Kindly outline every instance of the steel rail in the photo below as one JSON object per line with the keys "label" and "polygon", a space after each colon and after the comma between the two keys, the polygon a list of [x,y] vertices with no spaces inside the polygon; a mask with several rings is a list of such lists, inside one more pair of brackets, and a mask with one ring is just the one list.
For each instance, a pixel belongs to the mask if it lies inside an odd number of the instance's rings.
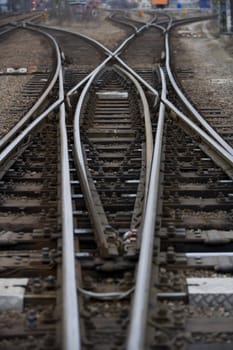
{"label": "steel rail", "polygon": [[[23,128],[25,124],[32,116],[45,100],[54,86],[58,78],[59,72],[61,66],[60,53],[59,48],[54,38],[48,34],[41,32],[45,35],[51,40],[54,46],[56,54],[56,69],[53,77],[47,88],[33,106],[25,115],[25,116],[20,119],[7,134],[0,139],[0,150],[4,148],[8,142],[9,143],[16,134],[20,132]],[[35,32],[34,28],[29,30],[34,30]]]}
{"label": "steel rail", "polygon": [[92,215],[96,212],[96,208],[93,202],[93,198],[91,190],[87,176],[85,167],[84,162],[84,158],[82,150],[81,138],[80,131],[80,117],[83,104],[84,100],[93,81],[102,68],[101,64],[98,69],[96,69],[82,91],[76,107],[74,118],[74,156],[76,163],[78,167],[79,175],[80,179],[87,203],[95,229],[95,233],[97,240],[101,246],[101,249],[107,252],[108,250],[108,244],[105,236],[103,230],[102,224],[98,215]]}
{"label": "steel rail", "polygon": [[169,40],[169,36],[167,32],[165,35],[166,62],[166,67],[169,79],[175,91],[185,105],[192,114],[195,119],[200,123],[209,134],[212,137],[224,148],[232,155],[233,153],[233,148],[216,132],[200,114],[193,106],[188,100],[178,86],[171,71],[170,64],[170,59]]}
{"label": "steel rail", "polygon": [[[62,346],[63,350],[81,350],[81,343],[80,326],[77,287],[76,282],[75,259],[74,234],[72,205],[69,166],[68,141],[65,117],[65,105],[64,102],[60,105],[60,129],[61,151],[61,205],[62,227]],[[60,69],[59,78],[59,99],[64,101],[64,91],[62,69]]]}
{"label": "steel rail", "polygon": [[[160,173],[160,169],[164,123],[165,115],[165,106],[161,101],[159,110],[158,123],[155,140],[153,159],[150,177],[149,190],[144,219],[142,227],[140,255],[137,269],[136,284],[133,303],[130,320],[129,333],[127,341],[127,350],[140,350],[144,349],[147,316],[151,274],[152,262],[155,225],[158,208]],[[162,94],[164,100],[166,97],[166,84],[163,71],[160,69],[162,84]]]}
{"label": "steel rail", "polygon": [[141,99],[143,107],[144,113],[145,128],[146,142],[146,174],[145,189],[145,193],[144,202],[145,204],[147,199],[148,193],[149,181],[151,169],[152,160],[153,152],[153,140],[152,129],[150,113],[148,102],[144,92],[142,88],[136,79],[128,72],[124,69],[120,67],[117,68],[124,73],[133,82],[136,87]]}

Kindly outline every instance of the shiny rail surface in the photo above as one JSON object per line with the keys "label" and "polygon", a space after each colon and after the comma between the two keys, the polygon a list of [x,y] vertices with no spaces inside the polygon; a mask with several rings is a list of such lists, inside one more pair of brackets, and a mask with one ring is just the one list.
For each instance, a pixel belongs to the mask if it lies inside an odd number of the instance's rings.
{"label": "shiny rail surface", "polygon": [[[211,271],[215,269],[226,278],[229,271],[230,247],[226,249],[226,255],[215,244],[231,242],[232,225],[230,216],[232,199],[232,150],[207,128],[208,133],[186,115],[187,110],[195,114],[183,95],[175,88],[180,100],[184,101],[187,109],[182,109],[174,104],[173,91],[174,84],[169,60],[169,30],[172,26],[171,18],[165,23],[151,21],[137,29],[113,52],[94,41],[96,49],[103,52],[80,72],[80,66],[68,66],[63,80],[60,59],[58,68],[59,80],[59,95],[57,101],[29,125],[0,156],[2,163],[45,121],[50,122],[55,109],[59,106],[60,132],[61,198],[60,209],[62,240],[62,273],[57,263],[58,277],[62,282],[62,335],[57,338],[62,339],[63,349],[109,349],[109,344],[114,348],[134,350],[160,346],[172,349],[184,344],[184,320],[190,307],[187,301],[190,295],[186,288],[188,281],[185,276],[191,279],[201,265]],[[142,63],[133,58],[133,52],[147,38],[149,46],[152,36],[156,36],[160,47],[155,57],[150,47]],[[200,343],[195,337],[195,329],[201,330],[194,318],[186,326],[191,335],[193,344],[205,345],[205,339]],[[64,42],[65,34],[46,28],[63,45],[65,56],[69,56],[69,49]],[[215,219],[211,218],[208,224],[204,220],[215,210],[218,217],[218,229],[215,229]],[[220,321],[226,321],[223,316],[218,324],[221,332],[228,332],[231,319],[222,326]],[[49,330],[54,348],[61,347],[54,340],[55,324]],[[35,314],[31,311],[28,316],[29,324],[33,325]],[[44,251],[44,261],[55,258]],[[175,300],[170,313],[167,305]],[[166,275],[166,270],[173,281],[172,286]],[[214,242],[216,251],[207,247]],[[79,36],[83,44],[89,38]],[[67,92],[66,99],[63,89],[64,84]],[[201,317],[207,330],[212,332]],[[65,115],[65,102],[67,102],[67,115]],[[196,252],[197,247],[202,250],[202,254]],[[180,306],[180,301],[185,302],[184,308]],[[182,274],[178,281],[178,274],[181,269]],[[165,58],[160,54],[165,50]],[[212,279],[212,271],[207,276]],[[213,316],[210,321],[217,322]],[[211,164],[207,171],[207,164]]]}

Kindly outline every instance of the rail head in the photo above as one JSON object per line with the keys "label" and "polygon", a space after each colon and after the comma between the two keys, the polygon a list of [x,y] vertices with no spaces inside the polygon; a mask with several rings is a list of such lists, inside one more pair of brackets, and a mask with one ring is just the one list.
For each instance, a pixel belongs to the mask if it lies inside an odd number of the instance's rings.
{"label": "rail head", "polygon": [[146,173],[145,178],[146,176],[145,187],[145,196],[144,201],[146,202],[148,194],[149,186],[149,180],[150,176],[152,159],[153,151],[153,142],[152,129],[151,120],[148,102],[144,92],[141,86],[137,80],[136,80],[132,74],[131,74],[126,70],[120,67],[116,67],[121,71],[122,71],[124,75],[128,76],[128,78],[132,81],[136,88],[138,92],[142,102],[145,125],[146,148]]}
{"label": "rail head", "polygon": [[[62,227],[62,350],[81,350],[80,320],[79,317],[79,309],[76,278],[75,263],[74,231],[73,218],[70,174],[69,169],[68,138],[66,128],[66,120],[65,107],[64,102],[60,105],[59,113],[60,115],[60,125],[61,155],[60,159],[61,163],[61,205]],[[62,69],[60,69],[59,76],[59,99],[64,101],[63,78],[62,73]]]}
{"label": "rail head", "polygon": [[[142,350],[145,346],[145,336],[147,320],[148,305],[150,285],[153,250],[154,235],[156,219],[158,208],[160,173],[160,167],[162,148],[163,131],[164,127],[165,111],[165,106],[161,101],[160,105],[157,129],[155,138],[155,142],[150,179],[148,196],[142,229],[142,236],[139,259],[136,277],[136,284],[131,314],[131,319],[129,329],[129,335],[127,341],[127,350]],[[162,70],[160,69],[162,84],[162,94],[164,99],[166,95],[166,84],[164,75]]]}
{"label": "rail head", "polygon": [[81,114],[85,98],[91,85],[98,74],[99,74],[103,67],[102,63],[94,72],[88,81],[83,89],[78,101],[75,112],[74,119],[74,155],[75,161],[77,166],[81,185],[82,189],[85,194],[86,201],[90,216],[95,228],[95,232],[98,244],[99,242],[100,249],[103,255],[108,255],[109,253],[108,244],[104,233],[105,229],[105,225],[101,221],[98,215],[95,215],[96,208],[93,200],[90,183],[86,173],[84,157],[82,150],[81,136],[80,129],[80,124]]}

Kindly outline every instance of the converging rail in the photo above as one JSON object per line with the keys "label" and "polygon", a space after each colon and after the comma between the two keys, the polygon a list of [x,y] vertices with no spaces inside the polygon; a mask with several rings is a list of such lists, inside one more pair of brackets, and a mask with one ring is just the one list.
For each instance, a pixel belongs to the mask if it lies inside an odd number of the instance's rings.
{"label": "converging rail", "polygon": [[[207,123],[182,93],[176,84],[170,64],[169,35],[174,23],[171,16],[156,14],[148,23],[130,25],[130,33],[114,52],[88,37],[52,28],[25,24],[32,29],[47,32],[48,40],[53,43],[56,56],[55,74],[43,93],[44,106],[28,112],[16,126],[0,140],[1,188],[0,231],[3,288],[22,288],[17,294],[17,308],[10,306],[0,317],[6,317],[7,321],[0,336],[0,347],[5,342],[9,349],[15,349],[17,343],[21,346],[40,346],[45,349],[86,350],[124,349],[135,350],[158,348],[195,350],[212,344],[215,348],[233,340],[231,306],[231,295],[225,294],[232,281],[232,174],[233,167],[232,148]],[[216,276],[220,287],[211,293]],[[51,91],[55,94],[52,103],[47,98]],[[204,284],[208,287],[203,294],[198,288]],[[16,320],[11,317],[11,312],[15,312]],[[214,336],[218,328],[220,337]]]}
{"label": "converging rail", "polygon": [[[97,107],[86,112],[82,105],[83,96],[80,98],[75,121],[75,146],[80,176],[84,190],[87,195],[88,206],[93,206],[91,211],[94,228],[98,228],[97,239],[100,251],[105,255],[119,255],[118,246],[123,244],[123,234],[130,229],[138,230],[140,224],[146,198],[151,159],[153,149],[152,140],[152,129],[150,123],[149,108],[143,91],[135,81],[137,90],[122,77],[122,73],[116,69],[106,70],[98,80],[98,89],[93,91],[93,101],[89,99],[86,103]],[[121,233],[116,226],[117,218],[124,211],[124,225],[121,229]],[[115,214],[113,209],[104,209],[105,206],[120,207]],[[141,106],[137,104],[137,93],[142,97]],[[128,215],[124,206],[126,199],[129,203]],[[85,144],[85,157],[79,152],[84,147],[80,144]],[[129,182],[136,184],[135,190],[129,188]],[[83,140],[81,140],[79,126],[81,122],[82,128]],[[121,176],[128,174],[128,181],[121,180]],[[140,136],[139,130],[145,127],[145,134]],[[131,202],[130,198],[137,199],[137,205]],[[106,183],[106,188],[101,187],[101,183]],[[140,115],[139,111],[143,111],[144,119]],[[132,169],[127,169],[132,161]],[[109,219],[105,213],[110,211]],[[81,109],[83,117],[79,116]],[[133,249],[128,248],[133,255]],[[88,168],[84,169],[84,163]],[[97,209],[99,218],[96,215]],[[128,76],[133,81],[133,77]]]}

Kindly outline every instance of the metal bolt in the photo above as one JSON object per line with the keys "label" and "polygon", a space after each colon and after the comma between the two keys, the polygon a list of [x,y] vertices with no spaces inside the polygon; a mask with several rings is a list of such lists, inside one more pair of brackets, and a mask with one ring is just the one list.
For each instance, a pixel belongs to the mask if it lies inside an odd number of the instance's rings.
{"label": "metal bolt", "polygon": [[168,282],[167,270],[163,268],[162,269],[161,267],[159,277],[161,285],[162,284],[164,284]]}
{"label": "metal bolt", "polygon": [[175,260],[175,254],[174,247],[170,246],[169,248],[168,246],[167,253],[167,261],[170,262],[175,262],[176,258]]}
{"label": "metal bolt", "polygon": [[46,287],[47,289],[51,289],[55,288],[55,277],[53,275],[49,275],[46,279]]}
{"label": "metal bolt", "polygon": [[27,315],[27,324],[29,328],[36,328],[37,324],[37,318],[36,311],[33,309],[29,311]]}

